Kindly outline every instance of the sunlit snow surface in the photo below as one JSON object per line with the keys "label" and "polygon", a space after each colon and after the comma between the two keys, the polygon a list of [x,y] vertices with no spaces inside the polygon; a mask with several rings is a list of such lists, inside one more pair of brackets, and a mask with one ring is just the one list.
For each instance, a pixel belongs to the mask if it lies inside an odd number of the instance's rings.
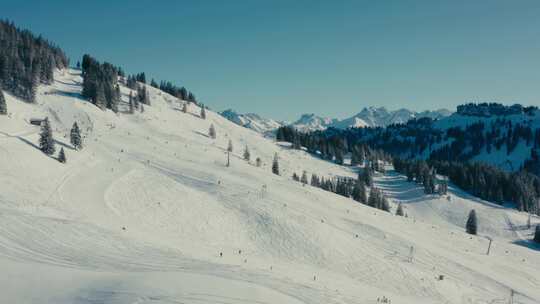
{"label": "sunlit snow surface", "polygon": [[[403,202],[408,218],[394,216],[319,189],[293,182],[290,176],[303,170],[323,176],[357,176],[354,170],[314,158],[302,151],[291,150],[207,110],[207,120],[198,118],[200,109],[192,104],[187,115],[176,98],[149,87],[152,105],[133,115],[104,112],[80,98],[81,79],[77,70],[56,72],[56,82],[51,86],[40,87],[35,106],[19,101],[6,93],[9,115],[0,117],[0,292],[1,303],[297,303],[375,303],[385,297],[396,303],[507,303],[514,289],[514,303],[540,303],[540,249],[531,244],[532,229],[525,229],[527,215],[478,200],[452,187],[448,197],[424,196],[422,189],[389,170],[389,174],[376,176],[375,181],[390,197],[394,212],[397,202]],[[62,164],[36,150],[39,128],[28,123],[30,118],[46,116],[51,120],[58,151],[63,145],[69,162]],[[69,143],[69,130],[76,120],[86,138],[83,151],[73,151]],[[470,236],[462,232],[467,213],[473,208],[478,211],[480,236]],[[282,176],[272,175],[270,167],[275,151],[279,156]],[[226,167],[226,149],[229,138],[234,146],[230,167]],[[216,141],[207,136],[209,125],[214,123],[217,133]],[[241,159],[246,144],[251,152],[251,163]],[[486,257],[487,235],[494,239],[490,255]],[[127,101],[129,90],[122,86],[123,100]],[[256,157],[262,158],[262,167],[255,167]]]}

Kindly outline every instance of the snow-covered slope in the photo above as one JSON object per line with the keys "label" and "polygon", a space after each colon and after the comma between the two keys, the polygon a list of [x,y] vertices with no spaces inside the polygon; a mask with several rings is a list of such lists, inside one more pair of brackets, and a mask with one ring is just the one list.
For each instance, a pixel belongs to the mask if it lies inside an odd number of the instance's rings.
{"label": "snow-covered slope", "polygon": [[[81,79],[77,70],[58,72],[54,85],[40,87],[35,105],[27,104],[6,94],[9,116],[0,116],[0,285],[3,303],[375,303],[378,298],[388,297],[394,303],[505,303],[514,289],[514,303],[538,303],[540,299],[540,255],[525,239],[529,231],[509,232],[510,227],[520,227],[525,215],[466,197],[457,189],[450,188],[451,201],[422,195],[415,186],[392,174],[376,177],[376,182],[389,193],[391,200],[405,202],[409,218],[397,217],[322,190],[290,181],[291,173],[305,171],[325,176],[356,176],[356,171],[314,158],[303,151],[289,149],[208,110],[206,121],[198,117],[199,108],[191,104],[188,114],[181,111],[181,101],[148,86],[152,105],[133,115],[105,112],[80,99]],[[64,146],[68,161],[64,165],[37,150],[38,128],[28,123],[30,118],[49,116],[59,148]],[[462,216],[470,207],[479,209],[481,237],[464,234]],[[85,135],[84,149],[78,152],[70,148],[68,132],[75,120]],[[270,168],[274,152],[279,154],[281,176],[272,174]],[[234,146],[230,167],[225,167],[227,143],[231,140]],[[488,242],[484,235],[493,236],[494,242],[490,256],[484,255]],[[250,148],[252,160],[248,163],[241,158],[245,145]],[[214,124],[218,135],[215,140],[207,136],[209,125]],[[122,99],[126,102],[129,90],[122,86]],[[264,164],[258,168],[253,162],[259,156]]]}

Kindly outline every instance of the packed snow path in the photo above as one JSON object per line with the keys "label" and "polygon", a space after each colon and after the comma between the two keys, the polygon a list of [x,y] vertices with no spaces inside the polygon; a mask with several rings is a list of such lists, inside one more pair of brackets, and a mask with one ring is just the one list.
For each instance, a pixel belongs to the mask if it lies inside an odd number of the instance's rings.
{"label": "packed snow path", "polygon": [[[208,111],[206,121],[198,117],[199,107],[190,105],[188,114],[180,112],[181,102],[171,96],[149,87],[152,105],[133,115],[104,112],[79,98],[81,78],[76,70],[58,72],[54,85],[39,88],[37,105],[26,104],[6,94],[10,116],[0,118],[0,263],[0,289],[6,301],[18,303],[377,303],[378,298],[386,297],[394,303],[506,303],[513,289],[515,303],[538,303],[540,299],[540,252],[524,243],[509,225],[520,225],[526,215],[475,199],[451,187],[450,199],[425,196],[418,187],[392,172],[374,178],[394,202],[404,202],[409,218],[397,217],[321,190],[292,181],[290,175],[304,171],[325,176],[356,176],[354,171],[312,157],[302,151],[290,150]],[[31,117],[50,118],[58,145],[66,150],[68,163],[62,164],[36,150],[38,128],[27,123]],[[469,236],[462,231],[466,215],[472,207],[478,210],[481,236]],[[84,150],[71,150],[68,134],[73,121],[77,121],[85,137]],[[281,176],[272,175],[270,167],[274,152],[279,152]],[[230,138],[234,147],[230,167],[226,167],[226,148]],[[484,235],[495,239],[490,256],[484,255],[488,242]],[[252,160],[248,163],[241,158],[245,145],[250,148]],[[206,135],[211,123],[218,133],[215,141]],[[262,167],[254,166],[256,156],[263,160]],[[122,87],[123,100],[127,100],[129,89]],[[521,237],[530,237],[530,231],[520,231]]]}

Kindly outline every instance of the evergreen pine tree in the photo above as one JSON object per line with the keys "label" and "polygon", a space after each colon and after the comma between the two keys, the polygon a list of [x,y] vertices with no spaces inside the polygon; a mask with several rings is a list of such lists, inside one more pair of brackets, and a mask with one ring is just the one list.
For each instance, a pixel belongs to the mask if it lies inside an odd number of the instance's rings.
{"label": "evergreen pine tree", "polygon": [[279,175],[280,173],[279,168],[278,155],[279,154],[275,153],[272,165],[272,171],[274,174]]}
{"label": "evergreen pine tree", "polygon": [[110,102],[110,107],[113,112],[117,113],[118,111],[118,104],[120,103],[121,99],[121,94],[120,87],[117,83],[114,90],[113,96]]}
{"label": "evergreen pine tree", "polygon": [[201,105],[201,109],[200,116],[202,119],[206,119],[206,117],[205,106],[203,105]]}
{"label": "evergreen pine tree", "polygon": [[39,144],[40,150],[44,152],[45,154],[50,155],[54,154],[55,150],[55,145],[53,137],[52,130],[51,126],[50,126],[48,118],[45,118],[42,122],[40,136]]}
{"label": "evergreen pine tree", "polygon": [[65,153],[63,147],[62,147],[59,153],[58,160],[58,161],[62,163],[66,163],[66,158]]}
{"label": "evergreen pine tree", "polygon": [[94,99],[94,104],[98,106],[100,109],[105,110],[107,102],[106,103],[106,98],[103,84],[101,83],[100,83],[97,88],[97,90]]}
{"label": "evergreen pine tree", "polygon": [[189,92],[188,95],[188,101],[196,103],[196,99],[195,95],[191,92]]}
{"label": "evergreen pine tree", "polygon": [[129,99],[129,112],[130,114],[134,114],[134,110],[135,106],[132,92],[130,90]]}
{"label": "evergreen pine tree", "polygon": [[320,181],[317,175],[316,174],[312,174],[311,181],[311,186],[318,187],[320,187]]}
{"label": "evergreen pine tree", "polygon": [[354,149],[351,154],[351,166],[357,166],[359,163],[359,159],[357,153],[356,149],[355,151]]}
{"label": "evergreen pine tree", "polygon": [[0,90],[0,115],[6,115],[7,113],[7,106],[5,98],[3,93],[1,89]]}
{"label": "evergreen pine tree", "polygon": [[374,187],[372,187],[370,193],[369,192],[369,197],[367,203],[370,206],[376,208],[378,208],[379,204],[379,196],[378,189]]}
{"label": "evergreen pine tree", "polygon": [[439,183],[438,187],[438,191],[439,195],[445,195],[447,194],[448,186],[448,182],[447,180],[443,180]]}
{"label": "evergreen pine tree", "polygon": [[257,167],[261,167],[262,163],[262,161],[258,156],[256,159],[256,165]]}
{"label": "evergreen pine tree", "polygon": [[183,104],[182,111],[183,113],[187,113],[188,111],[188,102],[184,102]]}
{"label": "evergreen pine tree", "polygon": [[231,140],[229,139],[227,150],[227,151],[232,153],[233,151],[233,145]]}
{"label": "evergreen pine tree", "polygon": [[299,181],[300,180],[297,174],[295,173],[297,172],[293,172],[292,179],[295,181]]}
{"label": "evergreen pine tree", "polygon": [[335,160],[337,164],[341,165],[345,164],[344,163],[343,151],[340,149],[336,149],[335,154]]}
{"label": "evergreen pine tree", "polygon": [[399,203],[396,211],[396,215],[399,216],[404,216],[404,213],[403,208],[401,203]]}
{"label": "evergreen pine tree", "polygon": [[244,160],[249,161],[250,159],[250,152],[248,147],[247,145],[245,146],[244,155],[243,153]]}
{"label": "evergreen pine tree", "polygon": [[540,243],[540,224],[536,226],[535,233],[534,241],[538,243]]}
{"label": "evergreen pine tree", "polygon": [[357,181],[354,186],[352,192],[352,197],[354,201],[360,202],[364,204],[367,203],[367,198],[365,184],[362,182],[364,181],[357,180]]}
{"label": "evergreen pine tree", "polygon": [[387,198],[383,193],[381,196],[381,198],[380,209],[384,211],[390,212],[390,205]]}
{"label": "evergreen pine tree", "polygon": [[213,124],[211,124],[209,130],[209,137],[213,139],[217,138],[216,137],[216,131]]}
{"label": "evergreen pine tree", "polygon": [[304,170],[300,179],[301,183],[305,185],[308,183],[308,180],[306,171]]}
{"label": "evergreen pine tree", "polygon": [[82,140],[79,127],[78,126],[77,122],[74,122],[70,132],[70,141],[74,148],[78,150],[79,149],[82,147]]}
{"label": "evergreen pine tree", "polygon": [[476,235],[477,233],[477,219],[475,210],[474,209],[470,211],[466,225],[466,232],[470,234]]}
{"label": "evergreen pine tree", "polygon": [[363,181],[366,186],[371,187],[373,183],[373,180],[372,173],[371,169],[366,166],[362,171],[360,175],[359,174],[359,179]]}

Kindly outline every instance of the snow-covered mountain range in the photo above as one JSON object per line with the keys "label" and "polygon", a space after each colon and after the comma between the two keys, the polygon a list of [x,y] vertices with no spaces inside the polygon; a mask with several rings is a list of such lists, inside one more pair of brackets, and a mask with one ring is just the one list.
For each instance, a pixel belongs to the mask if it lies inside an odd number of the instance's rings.
{"label": "snow-covered mountain range", "polygon": [[229,109],[224,111],[220,112],[221,115],[231,121],[239,125],[263,134],[270,132],[278,128],[285,123],[274,120],[262,117],[258,114],[252,113],[241,114],[231,109]]}
{"label": "snow-covered mountain range", "polygon": [[366,107],[356,114],[350,117],[343,119],[324,117],[314,114],[304,114],[297,120],[291,123],[281,122],[271,119],[265,118],[253,113],[245,114],[240,114],[230,109],[219,113],[224,117],[237,124],[261,133],[266,134],[271,133],[281,126],[285,125],[289,125],[294,127],[300,131],[306,132],[326,129],[330,127],[341,129],[345,129],[353,127],[384,127],[392,124],[405,123],[411,119],[417,118],[429,117],[433,119],[438,119],[452,115],[451,111],[443,109],[432,111],[415,112],[407,109],[389,110],[383,107]]}

